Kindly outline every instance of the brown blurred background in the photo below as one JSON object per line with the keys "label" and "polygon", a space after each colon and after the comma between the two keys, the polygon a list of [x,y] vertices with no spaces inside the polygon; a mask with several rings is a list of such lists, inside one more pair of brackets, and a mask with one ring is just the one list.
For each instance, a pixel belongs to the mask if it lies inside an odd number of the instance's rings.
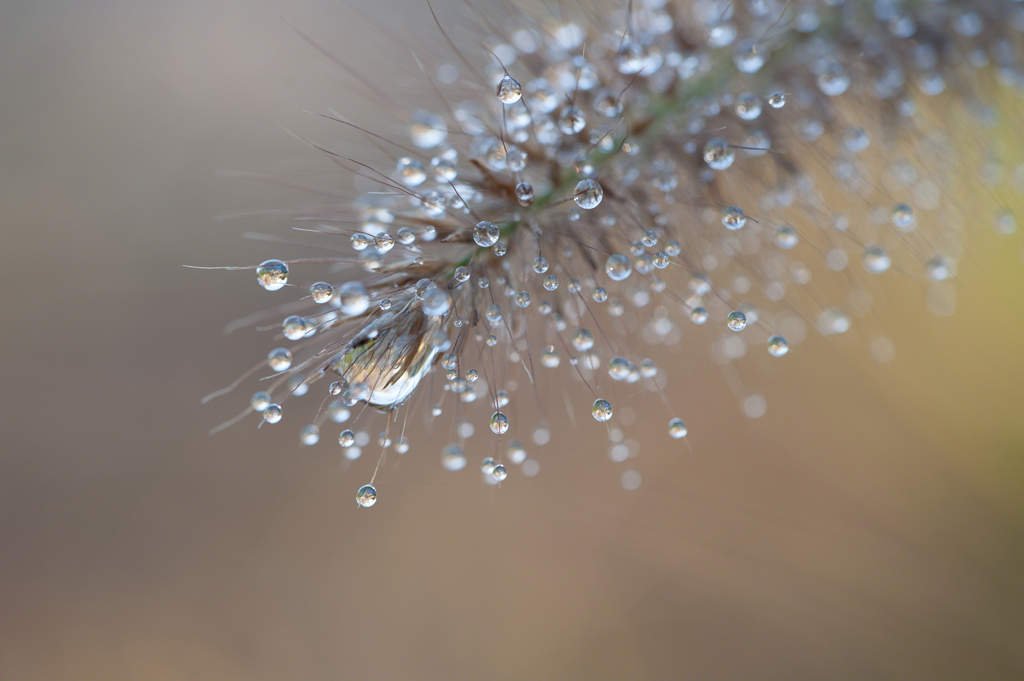
{"label": "brown blurred background", "polygon": [[[354,507],[354,490],[367,479],[375,457],[366,455],[345,473],[331,432],[316,448],[299,449],[296,423],[257,432],[249,422],[212,438],[206,430],[230,415],[249,390],[201,408],[199,397],[226,384],[270,346],[249,334],[221,335],[222,323],[266,305],[250,274],[187,271],[182,264],[258,263],[273,247],[241,238],[245,230],[283,231],[281,221],[216,221],[227,211],[289,207],[308,199],[290,190],[215,175],[220,168],[301,177],[317,161],[275,122],[325,141],[337,132],[301,111],[337,109],[357,120],[370,114],[349,79],[294,35],[275,15],[282,13],[371,75],[397,59],[408,77],[411,59],[401,43],[389,43],[351,8],[337,2],[8,2],[0,9],[0,203],[5,277],[0,472],[0,679],[698,679],[1018,679],[1024,677],[1024,287],[1020,236],[1002,240],[982,228],[962,269],[958,311],[950,319],[927,316],[920,285],[895,284],[879,318],[896,343],[897,361],[880,367],[868,358],[862,338],[811,339],[755,380],[770,402],[766,418],[747,421],[700,347],[666,395],[690,423],[692,447],[647,447],[632,464],[644,477],[639,490],[625,491],[598,429],[558,427],[549,447],[531,450],[543,468],[535,479],[513,472],[501,489],[484,487],[475,471],[477,453],[460,475],[440,470],[437,442],[428,438],[380,476],[381,501],[370,512]],[[357,10],[415,43],[430,19],[424,5],[390,0]],[[453,22],[462,12],[455,2],[434,3]],[[636,428],[665,429],[661,414]]]}

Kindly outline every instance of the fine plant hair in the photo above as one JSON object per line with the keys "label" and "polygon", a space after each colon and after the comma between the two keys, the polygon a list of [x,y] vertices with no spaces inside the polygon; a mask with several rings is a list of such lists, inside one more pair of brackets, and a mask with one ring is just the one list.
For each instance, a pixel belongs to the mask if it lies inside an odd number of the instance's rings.
{"label": "fine plant hair", "polygon": [[[386,458],[418,453],[415,434],[426,420],[450,434],[441,465],[454,472],[480,459],[484,482],[498,484],[515,469],[535,476],[554,422],[572,428],[605,424],[610,458],[620,462],[637,453],[625,445],[615,409],[644,393],[663,409],[664,431],[637,435],[642,443],[687,443],[688,422],[662,394],[685,362],[715,361],[739,401],[736,418],[764,417],[768,404],[743,378],[773,362],[798,362],[805,335],[850,336],[879,363],[893,359],[893,343],[873,325],[871,310],[896,277],[920,284],[917,301],[939,316],[953,314],[958,267],[977,229],[1012,237],[1016,221],[1006,187],[1024,188],[1021,135],[1001,115],[1023,90],[1024,4],[1006,1],[860,0],[638,0],[521,9],[469,7],[456,18],[440,16],[428,3],[420,9],[437,37],[415,55],[419,91],[391,90],[362,76],[304,27],[295,32],[352,79],[353,90],[398,117],[406,135],[330,110],[315,114],[360,136],[366,143],[343,151],[295,134],[297,140],[338,168],[361,192],[329,198],[321,209],[290,212],[301,238],[273,236],[288,252],[312,245],[312,252],[247,266],[279,305],[228,325],[231,331],[273,322],[274,347],[248,351],[256,364],[217,396],[248,384],[257,388],[242,412],[215,430],[240,422],[297,424],[304,446],[336,437],[347,459],[357,460],[366,448],[381,453],[360,469],[359,506],[375,504],[377,472]],[[678,348],[688,347],[670,367],[649,360],[653,347]],[[1001,210],[980,216],[964,208],[982,192]],[[494,439],[466,439],[483,423]],[[622,476],[627,489],[639,485],[639,476]]]}

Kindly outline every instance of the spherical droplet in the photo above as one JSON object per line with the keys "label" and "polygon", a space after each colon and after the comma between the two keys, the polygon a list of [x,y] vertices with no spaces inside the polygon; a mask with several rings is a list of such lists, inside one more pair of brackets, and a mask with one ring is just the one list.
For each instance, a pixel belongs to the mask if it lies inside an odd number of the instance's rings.
{"label": "spherical droplet", "polygon": [[485,221],[481,221],[474,227],[473,236],[474,241],[479,247],[486,248],[493,246],[497,243],[500,233],[499,228],[491,222]]}
{"label": "spherical droplet", "polygon": [[794,229],[788,225],[783,225],[777,229],[775,237],[775,244],[780,248],[787,250],[796,246],[798,242],[798,237]]}
{"label": "spherical droplet", "polygon": [[601,202],[603,198],[603,189],[599,183],[592,179],[585,179],[577,183],[573,198],[576,204],[581,208],[589,210],[597,207]]}
{"label": "spherical droplet", "polygon": [[767,49],[762,45],[750,40],[745,40],[737,43],[734,48],[733,57],[736,66],[742,73],[756,73],[764,64],[767,59],[768,55]]}
{"label": "spherical droplet", "polygon": [[490,427],[493,433],[500,435],[508,431],[509,423],[507,418],[502,412],[495,412],[490,419]]}
{"label": "spherical droplet", "polygon": [[281,289],[286,285],[288,278],[288,267],[286,263],[278,260],[268,260],[257,266],[257,275],[260,285],[265,289],[269,291],[275,291]]}
{"label": "spherical droplet", "polygon": [[694,307],[690,312],[690,318],[692,322],[698,325],[704,324],[708,318],[708,313],[704,307]]}
{"label": "spherical droplet", "polygon": [[265,422],[272,424],[279,422],[282,417],[282,408],[277,403],[272,403],[263,410],[263,417]]}
{"label": "spherical droplet", "polygon": [[744,329],[747,323],[746,315],[742,312],[737,310],[729,313],[727,320],[727,324],[729,328],[735,331],[740,331]]}
{"label": "spherical droplet", "polygon": [[521,182],[516,185],[515,191],[517,199],[520,205],[527,207],[532,205],[534,201],[534,191],[532,185],[527,182]]}
{"label": "spherical droplet", "polygon": [[722,223],[728,230],[737,230],[742,228],[746,223],[746,218],[742,209],[736,206],[729,206],[722,210]]}
{"label": "spherical droplet", "polygon": [[782,92],[772,92],[769,96],[767,101],[771,107],[777,109],[782,108],[785,104],[785,94]]}
{"label": "spherical droplet", "polygon": [[333,288],[329,283],[323,282],[316,282],[310,288],[310,294],[313,301],[318,304],[323,304],[329,302],[333,296]]}
{"label": "spherical droplet", "polygon": [[909,232],[913,230],[914,216],[913,210],[908,204],[898,204],[893,208],[892,219],[893,224],[900,232]]}
{"label": "spherical droplet", "polygon": [[491,473],[496,480],[500,482],[506,479],[507,475],[507,471],[504,465],[500,464],[496,464],[492,469]]}
{"label": "spherical droplet", "polygon": [[360,282],[354,281],[343,284],[338,288],[339,308],[345,315],[357,315],[361,314],[367,310],[369,306],[369,296],[364,286]]}
{"label": "spherical droplet", "polygon": [[397,171],[401,182],[408,187],[415,187],[420,185],[426,180],[427,176],[426,170],[420,161],[407,157],[401,157],[397,164]]}
{"label": "spherical droplet", "polygon": [[607,422],[612,416],[612,406],[607,400],[599,399],[594,402],[592,409],[593,417],[599,422]]}
{"label": "spherical droplet", "polygon": [[669,421],[668,428],[670,436],[674,439],[681,439],[687,435],[687,428],[683,420],[678,418],[673,418]]}
{"label": "spherical droplet", "polygon": [[787,354],[789,349],[786,339],[778,335],[773,335],[768,340],[768,352],[774,357],[781,357]]}
{"label": "spherical droplet", "polygon": [[339,436],[339,444],[344,447],[351,447],[355,442],[355,434],[350,430],[346,429],[341,432]]}
{"label": "spherical droplet", "polygon": [[292,354],[287,348],[276,348],[269,353],[268,358],[268,364],[270,368],[277,372],[283,372],[290,368],[292,363]]}
{"label": "spherical droplet", "polygon": [[310,424],[303,427],[300,432],[300,440],[303,444],[308,446],[315,445],[319,440],[319,427],[314,424]]}
{"label": "spherical droplet", "polygon": [[371,485],[365,485],[360,487],[357,493],[357,502],[360,507],[367,508],[372,506],[376,503],[377,495],[375,488]]}
{"label": "spherical droplet", "polygon": [[716,170],[724,170],[730,167],[733,163],[735,159],[735,154],[733,150],[724,139],[716,138],[709,141],[704,148],[704,159],[708,166]]}
{"label": "spherical droplet", "polygon": [[864,265],[867,270],[873,273],[882,273],[889,269],[891,265],[891,260],[884,249],[879,246],[873,245],[865,247],[864,254]]}
{"label": "spherical droplet", "polygon": [[462,449],[458,444],[450,444],[443,449],[442,454],[442,464],[445,469],[449,471],[458,471],[465,467],[467,462]]}
{"label": "spherical droplet", "polygon": [[497,98],[504,104],[513,104],[521,99],[523,90],[521,84],[516,80],[507,74],[502,77],[497,88]]}
{"label": "spherical droplet", "polygon": [[264,411],[271,402],[271,397],[269,393],[265,391],[259,391],[254,393],[250,401],[250,404],[255,411],[261,413]]}
{"label": "spherical droplet", "polygon": [[572,344],[575,349],[580,352],[584,352],[591,349],[594,345],[594,341],[591,333],[588,330],[580,328],[575,332],[572,338]]}
{"label": "spherical droplet", "polygon": [[632,270],[632,266],[628,258],[621,254],[614,254],[607,259],[605,267],[606,274],[614,281],[620,281],[624,280],[630,276]]}

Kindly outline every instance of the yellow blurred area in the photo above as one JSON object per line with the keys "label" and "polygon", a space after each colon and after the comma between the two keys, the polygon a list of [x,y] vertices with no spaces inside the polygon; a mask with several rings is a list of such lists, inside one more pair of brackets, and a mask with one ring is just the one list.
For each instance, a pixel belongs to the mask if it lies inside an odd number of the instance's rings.
{"label": "yellow blurred area", "polygon": [[[452,475],[438,465],[446,435],[411,417],[412,450],[381,469],[376,507],[356,509],[354,491],[369,478],[376,456],[343,465],[332,432],[315,448],[299,448],[295,418],[257,432],[253,419],[211,438],[206,432],[247,400],[248,388],[200,407],[201,396],[228,383],[270,348],[265,333],[220,334],[223,324],[268,305],[250,273],[189,271],[181,265],[251,264],[273,255],[274,245],[242,238],[245,231],[286,233],[286,219],[216,220],[220,214],[322,203],[284,187],[217,176],[218,169],[250,171],[347,190],[349,184],[276,123],[330,145],[352,137],[303,112],[336,109],[353,120],[378,122],[356,85],[278,20],[280,12],[387,87],[396,60],[398,96],[416,72],[408,44],[440,44],[424,5],[393,0],[359,8],[314,1],[7,2],[0,11],[0,207],[5,277],[0,469],[0,680],[544,679],[1021,679],[1024,675],[1024,268],[1022,235],[999,236],[990,224],[997,205],[1011,206],[1024,223],[1021,194],[963,187],[967,250],[959,269],[955,315],[929,316],[922,282],[895,275],[877,289],[871,325],[893,338],[897,358],[881,366],[869,359],[867,331],[826,339],[813,333],[786,357],[742,378],[769,399],[765,418],[746,420],[704,345],[653,358],[673,376],[664,396],[689,425],[691,449],[664,436],[666,413],[657,395],[640,395],[616,413],[636,415],[626,435],[645,442],[632,466],[643,476],[639,490],[623,490],[621,465],[608,460],[606,428],[586,418],[575,429],[556,416],[550,445],[530,448],[542,471],[531,479],[514,470],[500,489],[483,485],[474,470],[491,442],[479,433],[470,440],[469,470]],[[1020,152],[1019,96],[999,99],[1008,126],[995,133],[965,130]],[[444,22],[458,22],[461,4],[434,3]]]}

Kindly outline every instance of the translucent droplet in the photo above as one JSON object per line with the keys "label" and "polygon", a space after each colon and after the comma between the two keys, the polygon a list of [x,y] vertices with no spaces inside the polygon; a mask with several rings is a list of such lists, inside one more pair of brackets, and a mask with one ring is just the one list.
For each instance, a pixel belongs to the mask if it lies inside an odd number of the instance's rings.
{"label": "translucent droplet", "polygon": [[362,251],[369,247],[374,241],[373,237],[367,234],[361,233],[355,233],[350,238],[350,242],[354,250],[358,251]]}
{"label": "translucent droplet", "polygon": [[410,131],[411,140],[415,146],[425,149],[433,148],[441,144],[447,138],[447,128],[445,120],[440,116],[424,110],[418,110],[413,113],[413,121]]}
{"label": "translucent droplet", "polygon": [[566,135],[576,134],[580,132],[585,128],[586,122],[583,112],[575,106],[569,105],[564,108],[559,112],[558,123],[558,127],[561,132]]}
{"label": "translucent droplet", "polygon": [[690,318],[692,322],[698,325],[704,324],[708,318],[707,310],[703,307],[698,307],[693,308],[690,312]]}
{"label": "translucent droplet", "polygon": [[271,395],[267,392],[263,391],[259,391],[254,393],[249,403],[256,412],[261,413],[267,408],[271,402]]}
{"label": "translucent droplet", "polygon": [[515,294],[514,301],[517,306],[521,308],[525,308],[529,306],[531,301],[529,293],[526,291],[520,291]]}
{"label": "translucent droplet", "polygon": [[608,297],[607,291],[601,287],[595,287],[592,293],[592,299],[596,302],[600,303],[606,301]]}
{"label": "translucent droplet", "polygon": [[592,416],[599,422],[607,422],[612,416],[612,408],[609,402],[603,399],[599,399],[594,402],[592,409]]}
{"label": "translucent droplet", "polygon": [[490,247],[496,244],[500,235],[500,231],[498,227],[492,223],[487,221],[481,221],[474,227],[473,236],[474,241],[479,247],[486,248]]}
{"label": "translucent droplet", "polygon": [[507,418],[502,412],[495,412],[490,419],[490,427],[493,433],[500,435],[508,431],[509,423]]}
{"label": "translucent droplet", "polygon": [[630,364],[624,357],[613,357],[609,362],[609,366],[608,371],[610,376],[615,380],[624,380],[630,375]]}
{"label": "translucent droplet", "polygon": [[798,242],[798,237],[794,229],[788,225],[783,225],[777,229],[775,237],[775,244],[780,248],[787,250],[796,246]]}
{"label": "translucent droplet", "polygon": [[836,61],[829,61],[818,75],[818,85],[820,90],[825,94],[829,96],[837,96],[845,92],[849,86],[850,80],[841,66]]}
{"label": "translucent droplet", "polygon": [[463,469],[467,463],[466,458],[461,447],[456,444],[450,444],[443,449],[442,454],[442,464],[445,469],[449,471],[457,471]]}
{"label": "translucent droplet", "polygon": [[769,96],[767,101],[771,107],[777,109],[782,108],[785,104],[785,94],[782,92],[772,92]]}
{"label": "translucent droplet", "polygon": [[300,440],[302,444],[309,446],[315,445],[319,440],[319,427],[314,424],[310,424],[303,427],[300,432]]}
{"label": "translucent droplet", "polygon": [[901,232],[909,232],[913,230],[914,216],[912,208],[906,204],[898,204],[893,208],[892,217],[891,217],[893,225]]}
{"label": "translucent droplet", "polygon": [[369,308],[369,296],[364,286],[360,282],[352,281],[341,285],[338,289],[339,308],[344,314],[353,316],[361,314]]}
{"label": "translucent droplet", "polygon": [[614,281],[622,281],[629,277],[632,271],[632,266],[628,258],[621,254],[614,254],[607,259],[605,267],[606,274]]}
{"label": "translucent droplet", "polygon": [[405,185],[409,187],[415,187],[420,185],[426,180],[427,176],[426,170],[420,161],[408,157],[404,157],[399,159],[397,166],[400,181]]}
{"label": "translucent droplet", "polygon": [[268,364],[270,368],[277,372],[283,372],[290,368],[293,360],[291,352],[285,348],[277,348],[268,353]]}
{"label": "translucent droplet", "polygon": [[760,115],[762,111],[762,107],[760,99],[752,93],[747,92],[738,96],[735,109],[738,117],[748,121],[757,119]]}
{"label": "translucent droplet", "polygon": [[747,320],[746,315],[742,312],[737,310],[729,313],[727,320],[727,324],[729,328],[735,331],[741,331],[747,326]]}
{"label": "translucent droplet", "polygon": [[359,506],[368,508],[374,505],[377,499],[377,493],[375,489],[372,485],[365,485],[360,487],[357,493],[357,502]]}
{"label": "translucent droplet", "polygon": [[773,335],[768,340],[768,352],[774,357],[781,357],[787,354],[789,349],[786,339],[778,335]]}
{"label": "translucent droplet", "polygon": [[584,179],[577,184],[573,197],[576,204],[581,208],[589,210],[597,207],[601,202],[603,198],[603,189],[599,183],[592,179]]}
{"label": "translucent droplet", "polygon": [[486,475],[490,475],[493,471],[493,470],[497,462],[491,457],[486,457],[481,464],[481,472]]}
{"label": "translucent droplet", "polygon": [[742,228],[746,223],[746,218],[742,209],[736,206],[729,206],[722,210],[722,224],[730,230],[737,230]]}
{"label": "translucent droplet", "polygon": [[425,315],[433,317],[440,317],[448,313],[451,305],[451,296],[442,288],[435,285],[431,282],[431,284],[427,291],[423,294],[421,301],[421,307]]}
{"label": "translucent droplet", "polygon": [[497,89],[497,97],[502,103],[507,105],[517,102],[521,99],[523,91],[522,87],[518,81],[506,74],[502,78],[499,83]]}
{"label": "translucent droplet", "polygon": [[379,253],[385,253],[390,251],[395,245],[395,238],[385,232],[375,236],[374,241],[376,249]]}
{"label": "translucent droplet", "polygon": [[504,465],[500,464],[496,464],[493,468],[491,473],[496,480],[500,482],[506,479],[507,475],[507,471]]}
{"label": "translucent droplet", "polygon": [[325,282],[316,282],[310,288],[310,295],[314,302],[318,304],[323,304],[329,302],[333,296],[333,287],[329,284]]}
{"label": "translucent droplet", "polygon": [[768,57],[767,49],[762,45],[750,40],[745,40],[736,44],[734,49],[733,56],[734,62],[737,68],[744,73],[755,73],[761,69]]}
{"label": "translucent droplet", "polygon": [[534,201],[534,193],[532,185],[526,182],[521,182],[516,185],[515,191],[517,199],[520,205],[527,207],[532,205]]}
{"label": "translucent droplet", "polygon": [[593,347],[594,343],[593,337],[589,331],[585,329],[578,329],[574,334],[571,341],[573,346],[577,351],[582,352],[589,350]]}
{"label": "translucent droplet", "polygon": [[683,420],[678,418],[673,418],[669,421],[668,428],[669,434],[674,439],[681,439],[687,435],[687,428]]}
{"label": "translucent droplet", "polygon": [[287,283],[289,270],[287,264],[278,260],[267,260],[259,265],[256,270],[259,283],[265,289],[269,291],[275,291],[284,287]]}
{"label": "translucent droplet", "polygon": [[350,430],[346,429],[341,432],[339,436],[339,444],[344,447],[350,447],[355,444],[355,434]]}
{"label": "translucent droplet", "polygon": [[864,265],[867,270],[873,273],[881,273],[889,269],[891,265],[891,260],[884,249],[879,246],[873,245],[868,245],[864,251]]}
{"label": "translucent droplet", "polygon": [[273,403],[267,406],[262,412],[264,421],[271,424],[278,423],[281,419],[283,414],[282,409],[279,404]]}
{"label": "translucent droplet", "polygon": [[556,368],[560,363],[560,358],[556,350],[553,345],[546,345],[542,351],[541,356],[541,365],[547,368]]}
{"label": "translucent droplet", "polygon": [[549,262],[546,258],[542,256],[538,256],[533,260],[532,265],[533,269],[535,273],[542,274],[546,272],[549,268]]}
{"label": "translucent droplet", "polygon": [[726,141],[720,138],[716,138],[711,140],[705,145],[703,157],[708,166],[716,170],[724,170],[730,167],[733,163],[735,159],[735,154],[733,150]]}

